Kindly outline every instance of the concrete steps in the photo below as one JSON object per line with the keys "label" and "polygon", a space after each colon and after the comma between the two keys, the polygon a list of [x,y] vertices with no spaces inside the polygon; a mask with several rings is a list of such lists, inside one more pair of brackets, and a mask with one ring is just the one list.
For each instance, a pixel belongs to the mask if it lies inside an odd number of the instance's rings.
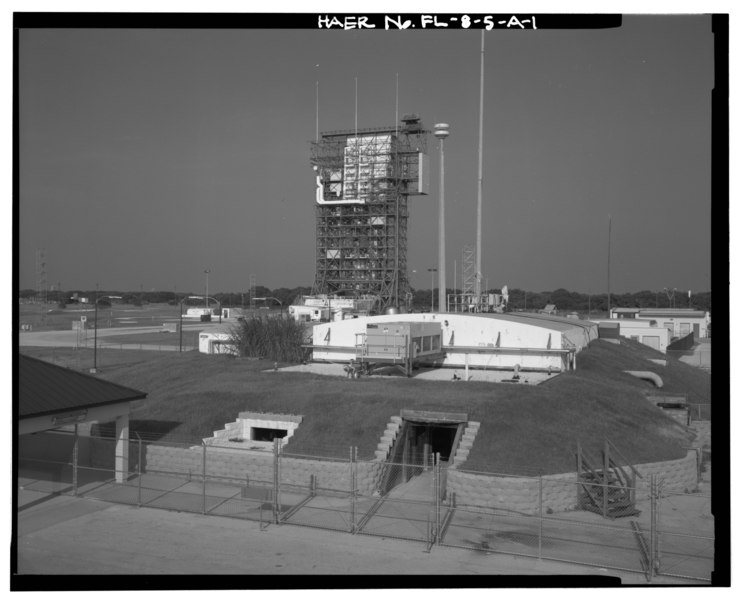
{"label": "concrete steps", "polygon": [[467,423],[467,424],[458,446],[457,448],[450,467],[456,468],[462,465],[467,459],[475,439],[480,427],[480,423],[471,421]]}
{"label": "concrete steps", "polygon": [[376,459],[380,461],[386,461],[389,455],[389,453],[397,437],[402,426],[402,418],[398,416],[392,416],[387,424],[386,428],[380,439],[375,452]]}

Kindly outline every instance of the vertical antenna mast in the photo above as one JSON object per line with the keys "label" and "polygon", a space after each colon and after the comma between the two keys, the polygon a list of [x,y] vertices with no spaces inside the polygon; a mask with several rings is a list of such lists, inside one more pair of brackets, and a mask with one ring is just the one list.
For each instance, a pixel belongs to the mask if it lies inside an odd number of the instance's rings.
{"label": "vertical antenna mast", "polygon": [[611,252],[611,216],[609,215],[608,240],[608,262],[607,273],[608,295],[608,308],[609,316],[610,318],[611,303],[610,280],[610,274]]}
{"label": "vertical antenna mast", "polygon": [[483,176],[483,95],[484,73],[484,29],[481,33],[480,83],[480,103],[479,126],[479,150],[478,177],[477,212],[476,283],[477,307],[481,306],[481,290],[482,268],[481,262],[482,258],[482,198]]}
{"label": "vertical antenna mast", "polygon": [[399,115],[398,106],[399,86],[399,82],[398,73],[396,73],[396,77],[395,100],[395,134],[398,135],[398,128],[399,120],[398,113]]}
{"label": "vertical antenna mast", "polygon": [[316,130],[315,141],[318,142],[319,138],[319,82],[317,79],[316,84]]}
{"label": "vertical antenna mast", "polygon": [[[395,202],[395,242],[394,297],[394,305],[399,306],[399,301],[400,280],[399,257],[399,197]],[[398,168],[398,156],[395,149],[399,133],[398,102],[398,96],[399,86],[398,73],[396,73],[395,80],[395,137],[394,144],[390,146],[390,151],[394,152],[394,169],[396,174]],[[405,280],[407,276],[405,271]]]}
{"label": "vertical antenna mast", "polygon": [[356,131],[356,149],[358,146],[358,77],[356,77],[356,119],[355,123]]}

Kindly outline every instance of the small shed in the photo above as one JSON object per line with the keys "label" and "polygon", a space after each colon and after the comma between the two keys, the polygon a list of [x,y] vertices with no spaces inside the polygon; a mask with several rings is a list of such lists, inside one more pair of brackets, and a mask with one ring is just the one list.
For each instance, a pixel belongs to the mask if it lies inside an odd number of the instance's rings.
{"label": "small shed", "polygon": [[115,460],[116,482],[124,482],[128,474],[129,416],[131,402],[147,398],[147,393],[102,380],[94,376],[66,368],[24,355],[18,355],[18,416],[19,458],[26,453],[41,450],[54,452],[54,447],[35,447],[31,437],[36,433],[72,428],[76,437],[78,426],[95,422],[115,422]]}
{"label": "small shed", "polygon": [[202,331],[199,335],[199,352],[209,354],[221,354],[236,355],[239,353],[234,343],[234,335],[231,327],[225,328],[221,327],[206,331]]}

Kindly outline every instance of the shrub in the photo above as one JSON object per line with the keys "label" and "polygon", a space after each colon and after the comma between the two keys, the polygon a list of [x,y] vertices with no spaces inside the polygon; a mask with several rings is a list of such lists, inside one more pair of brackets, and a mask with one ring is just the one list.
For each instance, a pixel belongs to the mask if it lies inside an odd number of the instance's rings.
{"label": "shrub", "polygon": [[240,356],[258,358],[264,358],[279,362],[299,363],[303,360],[305,352],[301,346],[304,341],[305,332],[303,325],[291,319],[287,319],[271,317],[253,317],[243,321],[233,330],[231,340]]}

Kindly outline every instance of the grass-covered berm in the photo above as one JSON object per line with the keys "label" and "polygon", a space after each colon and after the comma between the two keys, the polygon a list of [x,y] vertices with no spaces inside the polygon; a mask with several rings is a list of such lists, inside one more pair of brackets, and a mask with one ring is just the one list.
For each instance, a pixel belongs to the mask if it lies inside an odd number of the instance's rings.
{"label": "grass-covered berm", "polygon": [[[574,471],[577,441],[590,453],[598,455],[607,437],[631,463],[646,463],[683,458],[690,444],[690,433],[647,400],[646,393],[656,391],[653,384],[624,373],[628,370],[651,371],[661,375],[664,385],[660,391],[687,394],[689,403],[710,403],[710,375],[630,340],[619,345],[597,340],[577,355],[577,370],[556,376],[538,386],[480,382],[418,380],[395,376],[352,379],[303,373],[273,372],[273,362],[196,353],[133,352],[98,375],[105,379],[149,393],[147,399],[139,401],[133,408],[131,430],[165,441],[199,441],[236,419],[240,411],[294,414],[305,417],[286,448],[292,453],[347,458],[351,445],[358,448],[359,459],[371,459],[389,420],[403,409],[466,412],[470,420],[482,423],[464,469],[511,474],[548,474]],[[654,363],[651,359],[667,359],[666,365]]]}

